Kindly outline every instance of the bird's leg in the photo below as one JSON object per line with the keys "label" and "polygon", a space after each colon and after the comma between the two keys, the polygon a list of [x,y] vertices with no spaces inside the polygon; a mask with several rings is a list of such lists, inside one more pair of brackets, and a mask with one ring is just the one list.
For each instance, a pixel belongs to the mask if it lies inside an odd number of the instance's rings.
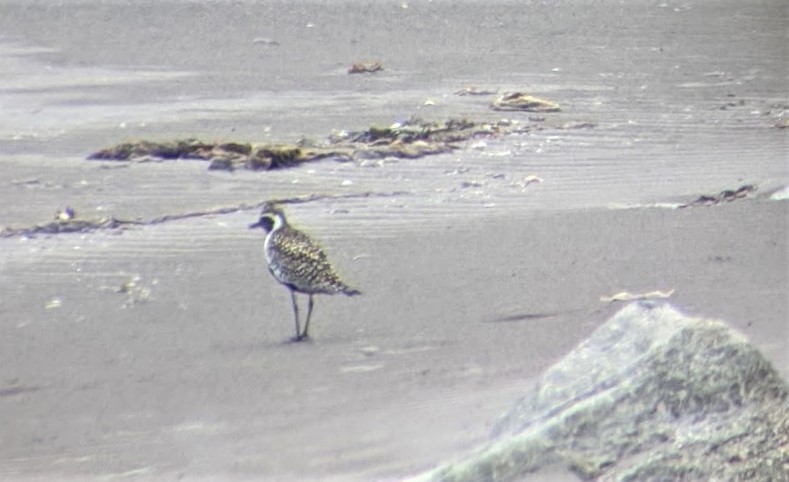
{"label": "bird's leg", "polygon": [[311,294],[309,295],[308,304],[308,309],[307,316],[304,329],[301,335],[301,338],[307,338],[308,336],[308,329],[311,316],[313,309],[313,295]]}
{"label": "bird's leg", "polygon": [[301,339],[299,318],[298,311],[298,307],[295,292],[292,290],[290,290],[292,301],[292,305],[294,314],[296,334],[295,341],[300,341]]}

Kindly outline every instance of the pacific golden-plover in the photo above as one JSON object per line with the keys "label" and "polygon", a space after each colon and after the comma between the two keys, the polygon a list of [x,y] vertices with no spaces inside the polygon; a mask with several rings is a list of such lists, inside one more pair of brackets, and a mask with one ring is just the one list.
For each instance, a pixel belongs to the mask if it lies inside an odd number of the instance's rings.
{"label": "pacific golden-plover", "polygon": [[[349,296],[362,294],[345,284],[330,264],[323,249],[306,234],[290,226],[282,210],[276,206],[268,203],[263,206],[258,222],[250,225],[250,229],[260,227],[267,232],[264,247],[269,270],[273,277],[290,290],[295,321],[296,334],[295,341],[300,341],[308,337],[308,330],[313,307],[313,294],[333,294],[342,293]],[[297,292],[308,295],[308,308],[304,329],[300,332],[300,323],[296,296]]]}

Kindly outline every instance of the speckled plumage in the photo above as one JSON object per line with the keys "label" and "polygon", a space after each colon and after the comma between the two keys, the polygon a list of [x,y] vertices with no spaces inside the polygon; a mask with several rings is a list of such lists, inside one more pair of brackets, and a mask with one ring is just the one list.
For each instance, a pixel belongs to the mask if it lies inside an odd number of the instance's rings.
{"label": "speckled plumage", "polygon": [[[325,253],[320,246],[307,235],[289,225],[283,212],[275,206],[268,204],[262,210],[259,221],[249,227],[262,227],[267,233],[264,246],[269,270],[276,280],[287,287],[291,293],[296,326],[296,341],[307,337],[310,318],[312,311],[314,294],[334,294],[341,293],[351,296],[361,294],[343,282],[329,262]],[[304,331],[300,333],[298,309],[294,292],[304,293],[309,296],[308,311]]]}
{"label": "speckled plumage", "polygon": [[337,293],[354,294],[358,293],[343,282],[328,261],[326,255],[319,245],[304,233],[285,224],[280,228],[272,231],[267,235],[265,243],[265,253],[271,274],[281,283],[305,294],[333,294]]}

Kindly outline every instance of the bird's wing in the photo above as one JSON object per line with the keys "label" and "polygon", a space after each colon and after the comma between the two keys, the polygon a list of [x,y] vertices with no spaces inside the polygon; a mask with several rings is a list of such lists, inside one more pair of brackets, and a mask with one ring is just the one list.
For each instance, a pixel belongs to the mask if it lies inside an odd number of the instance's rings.
{"label": "bird's wing", "polygon": [[291,228],[288,232],[280,233],[272,238],[272,242],[276,245],[277,254],[275,263],[276,267],[274,274],[277,279],[286,284],[290,284],[306,292],[317,293],[327,293],[346,292],[346,294],[356,294],[354,290],[345,285],[329,262],[325,253],[319,245],[305,234]]}
{"label": "bird's wing", "polygon": [[277,236],[275,239],[279,253],[285,258],[295,261],[309,262],[316,265],[327,263],[327,257],[321,246],[301,231],[293,229],[286,235]]}

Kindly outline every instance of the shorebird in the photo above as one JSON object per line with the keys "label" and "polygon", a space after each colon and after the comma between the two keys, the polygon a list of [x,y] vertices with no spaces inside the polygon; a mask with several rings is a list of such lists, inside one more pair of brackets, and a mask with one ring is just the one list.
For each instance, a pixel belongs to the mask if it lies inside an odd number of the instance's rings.
{"label": "shorebird", "polygon": [[[261,228],[266,232],[264,248],[269,270],[273,277],[290,291],[296,331],[295,342],[308,338],[308,330],[314,302],[312,297],[316,294],[333,294],[342,293],[349,296],[362,294],[344,283],[329,262],[325,253],[320,246],[305,233],[290,226],[282,210],[274,205],[268,203],[264,205],[258,221],[250,225],[250,229]],[[303,331],[300,331],[300,325],[296,292],[308,295],[307,315]]]}

